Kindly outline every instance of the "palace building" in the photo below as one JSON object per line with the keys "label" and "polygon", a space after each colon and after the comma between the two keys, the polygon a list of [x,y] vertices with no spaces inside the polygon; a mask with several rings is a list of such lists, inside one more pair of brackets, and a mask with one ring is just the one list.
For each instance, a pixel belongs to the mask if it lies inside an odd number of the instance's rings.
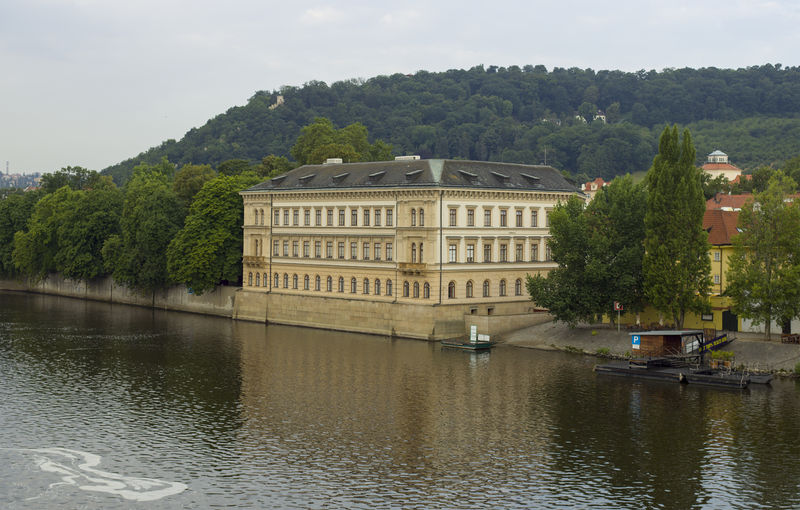
{"label": "palace building", "polygon": [[350,163],[330,159],[326,164],[303,166],[241,192],[244,203],[243,287],[236,299],[235,317],[260,321],[435,340],[463,336],[471,324],[478,324],[480,332],[494,333],[528,324],[538,316],[525,288],[526,274],[545,273],[556,266],[549,257],[549,212],[559,203],[580,192],[553,167],[456,160],[423,160],[414,155],[384,162]]}

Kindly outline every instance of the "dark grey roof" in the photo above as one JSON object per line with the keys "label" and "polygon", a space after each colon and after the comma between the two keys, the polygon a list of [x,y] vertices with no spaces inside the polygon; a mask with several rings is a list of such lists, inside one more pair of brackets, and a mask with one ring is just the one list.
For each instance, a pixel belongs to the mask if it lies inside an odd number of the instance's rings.
{"label": "dark grey roof", "polygon": [[400,187],[428,187],[479,188],[577,192],[577,188],[563,177],[559,171],[549,166],[458,160],[429,159],[425,160],[385,161],[375,162],[304,165],[287,173],[252,187],[245,191],[286,190],[304,190]]}

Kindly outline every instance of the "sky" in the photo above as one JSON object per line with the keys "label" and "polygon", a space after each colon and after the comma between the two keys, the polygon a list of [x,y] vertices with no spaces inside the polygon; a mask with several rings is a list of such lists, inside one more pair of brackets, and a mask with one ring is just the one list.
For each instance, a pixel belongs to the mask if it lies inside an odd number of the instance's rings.
{"label": "sky", "polygon": [[508,1],[439,0],[391,2],[356,0],[276,2],[265,0],[1,0],[0,5],[0,171],[23,172],[54,171],[71,164],[99,171],[172,138],[178,140],[189,130],[234,106],[243,105],[258,90],[270,91],[315,80],[328,82],[426,70],[468,69],[476,65],[570,67],[629,71],[689,67],[739,68],[770,63],[797,67],[800,53],[800,2],[796,0],[611,0]]}

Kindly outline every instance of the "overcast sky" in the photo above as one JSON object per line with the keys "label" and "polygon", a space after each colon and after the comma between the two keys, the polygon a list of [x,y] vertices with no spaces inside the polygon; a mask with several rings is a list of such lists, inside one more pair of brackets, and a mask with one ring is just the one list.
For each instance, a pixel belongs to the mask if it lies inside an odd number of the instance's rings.
{"label": "overcast sky", "polygon": [[633,71],[677,67],[714,67],[735,68],[772,63],[796,66],[800,57],[800,4],[797,0],[626,0],[603,2],[584,0],[528,1],[414,0],[391,2],[356,0],[275,2],[267,0],[0,0],[0,171],[9,160],[11,172],[52,171],[71,164],[99,170],[133,156],[170,138],[180,139],[185,132],[233,106],[245,104],[255,92],[318,80],[328,82],[387,74],[467,68],[477,65],[571,67]]}

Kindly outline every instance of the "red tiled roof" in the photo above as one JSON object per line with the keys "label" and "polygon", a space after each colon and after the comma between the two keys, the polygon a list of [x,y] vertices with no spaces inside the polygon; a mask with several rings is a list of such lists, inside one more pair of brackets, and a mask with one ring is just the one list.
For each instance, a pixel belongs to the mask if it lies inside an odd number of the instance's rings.
{"label": "red tiled roof", "polygon": [[747,181],[752,180],[752,175],[750,174],[740,174],[735,177],[731,182],[731,184],[735,184],[739,183],[744,180]]}
{"label": "red tiled roof", "polygon": [[737,210],[741,209],[748,200],[752,200],[753,195],[748,193],[746,194],[733,195],[718,193],[715,196],[707,200],[706,205],[706,210],[723,209],[728,209]]}
{"label": "red tiled roof", "polygon": [[705,210],[703,221],[703,227],[709,234],[708,239],[710,244],[718,246],[721,245],[730,245],[733,237],[738,234],[737,226],[739,212],[716,209]]}
{"label": "red tiled roof", "polygon": [[740,169],[734,165],[727,163],[706,163],[701,167],[705,170],[735,170],[741,172],[741,169]]}

